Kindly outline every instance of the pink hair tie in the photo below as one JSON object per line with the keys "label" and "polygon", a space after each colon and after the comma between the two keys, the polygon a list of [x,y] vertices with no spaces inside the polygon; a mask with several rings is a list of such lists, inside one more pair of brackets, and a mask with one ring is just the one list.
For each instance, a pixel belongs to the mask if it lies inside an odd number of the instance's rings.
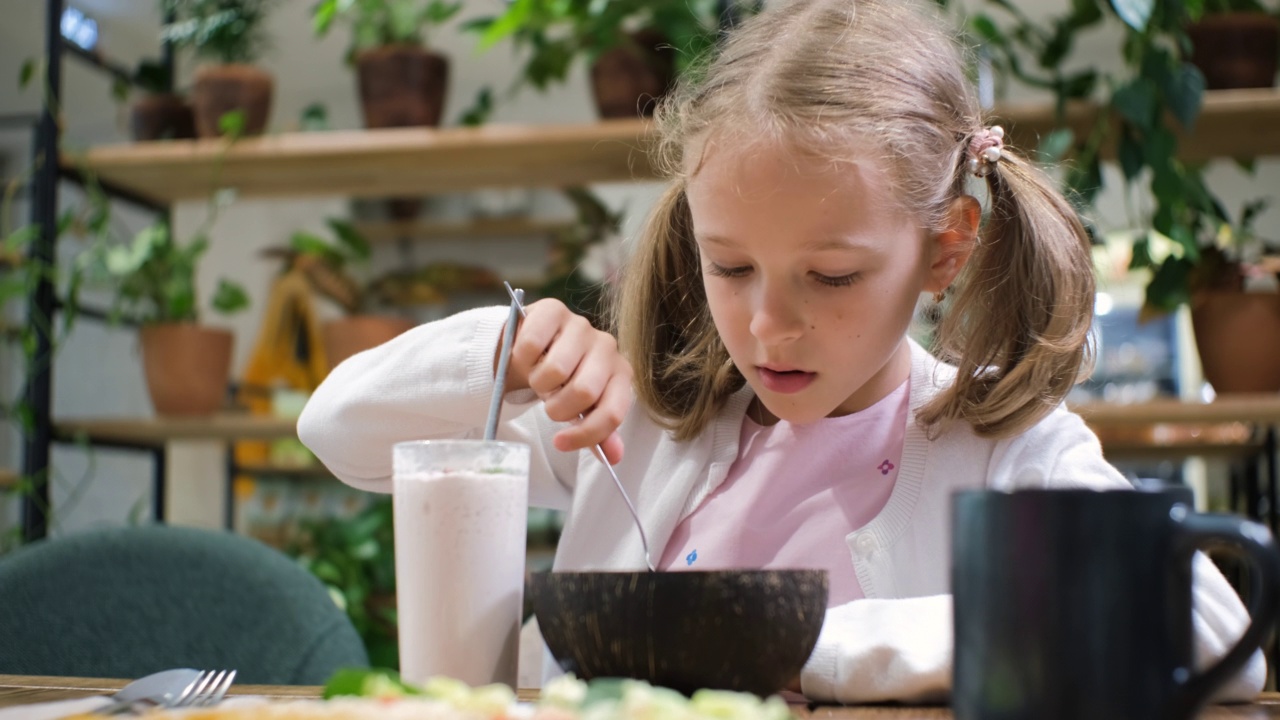
{"label": "pink hair tie", "polygon": [[981,178],[989,174],[995,167],[1001,157],[1003,145],[1004,131],[1000,125],[995,125],[988,128],[984,128],[976,132],[971,139],[969,145],[969,152],[968,169],[975,176]]}

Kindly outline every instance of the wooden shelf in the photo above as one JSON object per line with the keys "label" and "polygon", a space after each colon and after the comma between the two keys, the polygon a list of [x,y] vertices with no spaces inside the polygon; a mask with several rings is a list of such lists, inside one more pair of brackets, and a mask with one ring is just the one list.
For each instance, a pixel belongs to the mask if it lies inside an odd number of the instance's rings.
{"label": "wooden shelf", "polygon": [[265,197],[333,195],[356,197],[419,195],[493,187],[579,185],[593,182],[653,179],[654,172],[643,149],[650,124],[641,120],[617,120],[579,125],[528,126],[506,125],[443,129],[411,128],[283,134],[241,140],[230,146],[223,140],[166,141],[107,146],[91,149],[83,158],[85,169],[104,180],[159,202],[204,198],[218,187],[234,187],[242,197]]}
{"label": "wooden shelf", "polygon": [[[1280,93],[1273,89],[1220,90],[1205,92],[1201,113],[1191,135],[1180,135],[1179,156],[1188,161],[1203,161],[1215,158],[1253,157],[1280,154]],[[1052,108],[1041,104],[996,106],[992,113],[1008,130],[1012,144],[1026,153],[1037,147],[1040,138],[1049,133],[1055,126]],[[1097,114],[1096,106],[1089,103],[1068,104],[1066,115],[1067,123],[1080,137],[1091,128]],[[1114,157],[1114,148],[1104,148],[1104,157]]]}
{"label": "wooden shelf", "polygon": [[[1156,448],[1183,444],[1225,447],[1252,443],[1238,429],[1208,428],[1201,440],[1185,428],[1160,429],[1160,425],[1195,425],[1208,426],[1247,423],[1280,425],[1280,394],[1221,396],[1212,403],[1184,402],[1173,399],[1131,404],[1092,403],[1072,406],[1099,435],[1111,437],[1117,447],[1139,446]],[[92,441],[160,447],[172,440],[235,440],[296,438],[296,421],[292,419],[230,414],[203,418],[77,419],[55,421],[55,431],[60,437],[73,439],[81,434]],[[282,474],[328,474],[321,466],[305,468],[252,468],[245,471]],[[1146,427],[1152,439],[1140,438],[1132,430]]]}
{"label": "wooden shelf", "polygon": [[255,477],[268,476],[276,476],[297,479],[334,478],[333,474],[322,465],[318,463],[310,466],[251,465],[238,465],[234,468],[236,474],[250,475]]}
{"label": "wooden shelf", "polygon": [[126,419],[79,419],[55,421],[53,430],[59,437],[73,439],[83,436],[89,440],[98,442],[160,447],[169,441],[180,440],[270,440],[296,437],[296,419],[245,415],[217,415],[205,418],[181,418],[173,417]]}
{"label": "wooden shelf", "polygon": [[508,218],[504,219],[489,219],[455,223],[414,221],[357,222],[355,228],[372,243],[392,242],[403,239],[424,240],[503,238],[546,238],[571,229],[574,223],[566,220],[534,219],[529,218]]}
{"label": "wooden shelf", "polygon": [[[441,129],[409,128],[283,134],[241,140],[230,146],[221,140],[166,141],[97,147],[83,157],[84,168],[111,183],[160,203],[203,198],[218,187],[233,187],[244,197],[318,196],[383,197],[470,190],[488,187],[551,186],[655,179],[655,172],[645,152],[651,125],[645,120],[613,120],[587,124],[535,126],[505,125]],[[1181,155],[1188,160],[1280,154],[1280,92],[1271,89],[1208,91],[1194,134],[1180,143]],[[1008,127],[1012,143],[1028,152],[1055,125],[1049,105],[1000,105],[992,113]],[[1097,114],[1094,106],[1082,103],[1068,106],[1068,124],[1082,133]]]}
{"label": "wooden shelf", "polygon": [[1186,423],[1199,424],[1245,422],[1268,424],[1280,424],[1280,394],[1222,395],[1211,403],[1184,402],[1174,399],[1164,399],[1132,404],[1092,403],[1072,406],[1073,410],[1080,414],[1091,427],[1111,425],[1141,425]]}

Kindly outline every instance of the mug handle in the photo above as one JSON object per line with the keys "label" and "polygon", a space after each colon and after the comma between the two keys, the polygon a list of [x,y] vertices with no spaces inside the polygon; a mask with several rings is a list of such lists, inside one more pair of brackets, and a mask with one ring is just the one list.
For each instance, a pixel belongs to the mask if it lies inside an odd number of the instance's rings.
{"label": "mug handle", "polygon": [[1239,671],[1261,645],[1277,619],[1277,603],[1280,596],[1280,552],[1268,528],[1262,524],[1231,515],[1195,513],[1180,503],[1172,508],[1170,516],[1174,522],[1184,550],[1190,555],[1197,549],[1216,541],[1228,542],[1251,562],[1253,591],[1249,606],[1250,624],[1238,642],[1214,665],[1200,673],[1180,673],[1182,707],[1197,708],[1208,701],[1211,693]]}

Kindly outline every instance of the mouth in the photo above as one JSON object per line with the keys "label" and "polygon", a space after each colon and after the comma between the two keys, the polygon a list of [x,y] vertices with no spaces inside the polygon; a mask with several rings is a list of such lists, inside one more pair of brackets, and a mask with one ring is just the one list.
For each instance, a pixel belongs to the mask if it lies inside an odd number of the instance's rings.
{"label": "mouth", "polygon": [[817,373],[777,366],[758,366],[757,370],[765,387],[770,391],[786,394],[796,393],[809,386],[816,378]]}

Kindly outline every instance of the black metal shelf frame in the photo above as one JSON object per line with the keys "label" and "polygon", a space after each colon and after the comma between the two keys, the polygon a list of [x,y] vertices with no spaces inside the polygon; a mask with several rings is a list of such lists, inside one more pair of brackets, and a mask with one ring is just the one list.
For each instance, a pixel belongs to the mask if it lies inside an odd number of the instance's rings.
{"label": "black metal shelf frame", "polygon": [[[66,41],[61,34],[61,22],[66,0],[45,0],[45,48],[44,85],[46,96],[34,128],[31,221],[40,231],[26,253],[33,262],[52,264],[56,259],[59,181],[63,179],[83,184],[87,180],[75,170],[62,167],[60,160],[60,138],[55,109],[62,105],[62,58],[68,53],[119,81],[133,83],[133,74],[124,67]],[[32,414],[31,423],[23,439],[22,475],[40,480],[30,492],[23,495],[21,510],[22,535],[27,542],[45,537],[49,531],[46,509],[50,507],[49,472],[52,443],[68,441],[55,435],[52,419],[52,363],[42,363],[29,370],[24,395]],[[35,332],[35,356],[47,357],[52,349],[51,324],[43,321],[62,309],[52,278],[42,275],[28,298],[28,323]],[[165,454],[155,448],[125,444],[109,444],[120,449],[148,451],[153,457],[153,506],[156,519],[163,520],[165,496]],[[169,215],[170,207],[99,181],[99,186],[109,198],[125,201],[159,214]],[[165,41],[161,47],[162,60],[172,85],[174,58],[172,45]],[[93,319],[106,319],[107,313],[88,310],[80,314]]]}

